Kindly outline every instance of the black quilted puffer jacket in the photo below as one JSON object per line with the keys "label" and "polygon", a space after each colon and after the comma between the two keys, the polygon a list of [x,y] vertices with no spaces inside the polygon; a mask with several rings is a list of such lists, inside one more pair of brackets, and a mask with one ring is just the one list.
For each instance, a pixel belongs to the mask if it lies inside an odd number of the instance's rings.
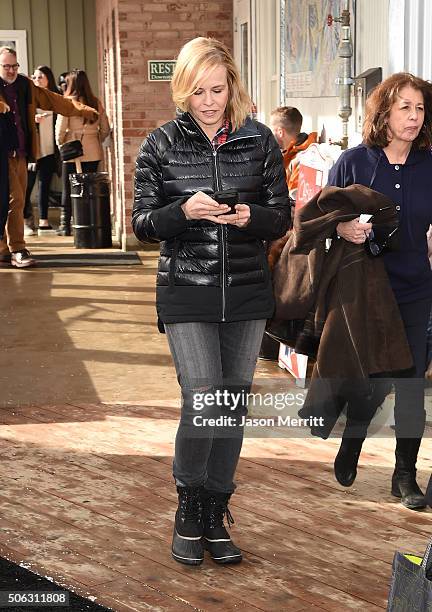
{"label": "black quilted puffer jacket", "polygon": [[[132,223],[136,237],[142,241],[161,240],[157,284],[157,308],[160,321],[167,323],[194,321],[220,322],[269,318],[273,311],[273,294],[263,241],[275,239],[284,235],[290,223],[290,207],[281,152],[271,132],[266,126],[250,119],[238,130],[229,134],[227,141],[215,150],[210,141],[189,113],[185,113],[151,133],[142,145],[136,162],[135,195]],[[206,220],[187,220],[180,205],[200,190],[210,195],[217,190],[236,189],[239,194],[239,201],[249,205],[251,212],[250,224],[241,229],[231,225],[219,225]]]}

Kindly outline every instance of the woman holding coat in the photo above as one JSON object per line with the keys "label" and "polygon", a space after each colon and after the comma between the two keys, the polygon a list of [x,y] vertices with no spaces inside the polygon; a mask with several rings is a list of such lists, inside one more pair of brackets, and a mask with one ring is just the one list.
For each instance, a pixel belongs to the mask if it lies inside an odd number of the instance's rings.
{"label": "woman holding coat", "polygon": [[[424,495],[416,481],[416,462],[425,426],[424,391],[424,375],[426,367],[427,328],[432,301],[432,275],[428,257],[427,232],[432,220],[432,208],[430,200],[432,189],[432,84],[408,73],[396,73],[379,84],[368,98],[362,144],[344,152],[330,171],[328,184],[343,187],[356,183],[367,186],[387,196],[395,204],[399,219],[399,247],[397,251],[383,250],[383,260],[400,312],[414,364],[414,377],[395,380],[396,466],[392,477],[391,494],[400,499],[403,505],[414,510],[424,508],[426,504]],[[341,484],[349,486],[354,482],[358,460],[366,431],[358,438],[344,437],[335,462],[335,474]],[[370,234],[373,225],[356,220],[338,223],[337,232],[340,238],[358,244],[374,238]]]}
{"label": "woman holding coat", "polygon": [[[227,504],[235,488],[234,479],[243,439],[242,417],[248,412],[245,399],[251,385],[266,320],[273,313],[273,296],[263,241],[284,236],[289,224],[290,209],[281,154],[271,131],[265,126],[249,118],[251,104],[231,55],[226,46],[214,39],[199,37],[187,43],[180,51],[172,81],[173,99],[180,112],[176,118],[150,134],[141,147],[136,163],[135,198],[132,221],[135,234],[139,240],[161,240],[157,282],[157,308],[160,324],[165,330],[182,392],[181,418],[176,438],[173,472],[178,494],[172,549],[174,560],[196,566],[204,560],[203,548],[208,549],[214,561],[221,564],[238,563],[242,558],[241,551],[233,543],[224,525],[224,517],[232,519]],[[218,418],[226,424],[217,426],[208,418]]]}

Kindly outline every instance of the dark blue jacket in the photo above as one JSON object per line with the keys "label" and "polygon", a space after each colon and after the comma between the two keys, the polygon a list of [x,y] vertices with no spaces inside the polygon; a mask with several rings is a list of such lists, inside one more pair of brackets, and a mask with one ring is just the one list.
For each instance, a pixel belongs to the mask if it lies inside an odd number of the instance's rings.
{"label": "dark blue jacket", "polygon": [[369,187],[387,196],[395,203],[399,217],[399,250],[395,252],[388,252],[383,255],[386,269],[398,303],[408,303],[432,297],[432,275],[429,261],[426,234],[432,221],[432,152],[428,150],[411,149],[405,164],[390,164],[383,150],[377,147],[368,147],[362,144],[354,148],[344,151],[330,171],[328,184],[343,187],[356,183]]}

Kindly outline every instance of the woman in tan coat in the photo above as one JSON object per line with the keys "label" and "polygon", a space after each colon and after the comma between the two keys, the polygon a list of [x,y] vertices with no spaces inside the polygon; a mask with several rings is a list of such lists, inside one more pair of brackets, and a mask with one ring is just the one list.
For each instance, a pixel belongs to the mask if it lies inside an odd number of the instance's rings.
{"label": "woman in tan coat", "polygon": [[[84,173],[97,172],[99,163],[103,158],[103,153],[101,143],[109,134],[110,128],[105,110],[101,102],[93,93],[86,73],[82,70],[73,70],[66,76],[67,88],[64,96],[86,104],[100,112],[97,120],[92,122],[78,117],[69,117],[58,115],[56,123],[56,141],[58,146],[73,140],[81,140],[84,154],[79,159]],[[71,235],[71,205],[69,175],[76,172],[75,159],[68,162],[63,162],[62,175],[63,186],[62,199],[62,211],[58,235]]]}

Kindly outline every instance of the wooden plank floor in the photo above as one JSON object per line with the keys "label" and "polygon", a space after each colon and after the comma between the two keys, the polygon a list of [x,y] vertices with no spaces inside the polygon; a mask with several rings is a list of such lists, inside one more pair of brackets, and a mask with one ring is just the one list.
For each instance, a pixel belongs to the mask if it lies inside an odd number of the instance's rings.
{"label": "wooden plank floor", "polygon": [[[169,555],[176,496],[171,474],[171,459],[178,412],[174,401],[156,406],[144,402],[140,405],[75,403],[2,409],[0,416],[0,436],[2,448],[0,503],[1,512],[0,553],[89,597],[118,611],[247,610],[291,611],[312,610],[342,611],[349,610],[373,611],[385,609],[393,554],[396,549],[421,553],[432,531],[431,512],[414,513],[401,507],[388,493],[393,463],[394,439],[368,439],[355,485],[346,491],[333,480],[332,465],[339,440],[246,438],[238,471],[238,489],[232,500],[232,511],[236,521],[231,533],[244,552],[244,562],[236,567],[218,567],[208,557],[200,568],[190,568],[175,563]],[[422,445],[419,480],[425,486],[431,471],[432,444],[429,438]]]}
{"label": "wooden plank floor", "polygon": [[[120,612],[124,611],[321,610],[385,610],[393,554],[396,549],[422,553],[431,532],[431,512],[415,513],[402,508],[388,493],[393,463],[394,439],[368,439],[356,482],[352,489],[344,490],[333,480],[332,465],[339,441],[297,438],[246,438],[238,471],[238,489],[232,500],[233,536],[244,551],[244,562],[236,567],[219,568],[208,558],[200,568],[190,568],[174,563],[169,554],[176,495],[171,474],[171,460],[178,415],[178,387],[165,336],[157,332],[154,303],[157,252],[141,252],[142,266],[33,269],[28,273],[5,268],[0,271],[2,290],[0,392],[0,553]],[[269,361],[258,364],[253,388],[262,393],[296,390],[290,378]],[[74,252],[71,239],[32,237],[30,247],[34,252],[53,255]],[[425,486],[432,468],[430,437],[422,444],[419,480]]]}

